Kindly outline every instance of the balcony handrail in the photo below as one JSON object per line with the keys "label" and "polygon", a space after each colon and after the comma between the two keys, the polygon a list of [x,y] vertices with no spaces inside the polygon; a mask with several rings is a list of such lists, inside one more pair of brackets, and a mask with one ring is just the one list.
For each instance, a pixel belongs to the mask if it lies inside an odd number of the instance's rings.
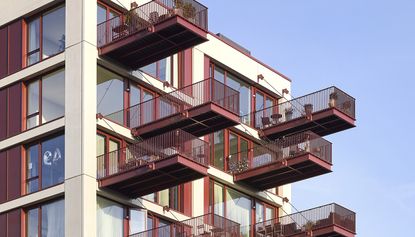
{"label": "balcony handrail", "polygon": [[[152,122],[157,120],[171,116],[175,114],[182,113],[187,110],[204,104],[210,102],[217,104],[235,114],[239,114],[239,92],[211,77],[206,79],[167,93],[162,94],[153,98],[131,106],[125,109],[114,112],[104,116],[104,117],[132,128],[138,127]],[[121,117],[125,116],[128,113],[130,113],[128,117],[121,122],[119,121]],[[141,113],[141,111],[146,111],[147,113]]]}
{"label": "balcony handrail", "polygon": [[[231,232],[236,234],[240,229],[240,224],[218,215],[216,214],[211,213],[191,218],[178,222],[172,223],[168,225],[147,230],[129,235],[129,237],[147,237],[149,233],[153,233],[158,232],[161,230],[166,229],[166,235],[163,234],[160,236],[191,236],[192,233],[194,237],[195,236],[208,233],[210,231],[216,231],[220,229],[227,233]],[[172,229],[176,230],[175,235],[172,235]],[[187,232],[189,235],[179,235]],[[183,232],[181,234],[180,230]]]}
{"label": "balcony handrail", "polygon": [[[128,11],[118,16],[113,17],[97,25],[98,39],[98,47],[103,47],[103,46],[119,40],[142,30],[166,20],[174,16],[179,16],[183,18],[206,31],[207,29],[207,7],[194,0],[153,0],[131,9]],[[177,1],[180,1],[183,5],[181,11],[175,11]]]}
{"label": "balcony handrail", "polygon": [[[308,112],[315,113],[331,108],[336,108],[355,120],[355,98],[349,95],[335,86],[332,86],[327,88],[285,101],[250,113],[241,117],[247,116],[249,115],[254,117],[255,121],[254,127],[262,129],[275,125],[276,125],[306,116]],[[274,118],[271,118],[273,114],[278,115]],[[265,121],[261,120],[265,117]]]}
{"label": "balcony handrail", "polygon": [[198,138],[182,130],[174,130],[124,147],[101,155],[97,156],[97,177],[100,179],[126,172],[139,167],[177,155],[183,156],[194,161],[195,162],[207,167],[210,157],[209,143]]}
{"label": "balcony handrail", "polygon": [[[282,227],[283,234],[291,234],[304,231],[308,231],[311,229],[323,228],[332,225],[337,225],[351,232],[355,233],[355,219],[356,213],[336,203],[332,203],[312,208],[298,212],[275,218],[260,222],[254,224],[254,229],[255,231],[260,228],[264,228],[264,227],[273,223],[276,224],[280,224]],[[295,229],[290,225],[295,222]],[[299,230],[297,226],[301,228]]]}
{"label": "balcony handrail", "polygon": [[[313,155],[323,161],[329,164],[332,164],[332,143],[310,131],[300,133],[282,138],[270,143],[255,146],[247,150],[231,154],[227,158],[229,168],[227,172],[235,174],[265,166],[269,164],[285,160],[289,160],[308,153]],[[240,157],[242,153],[249,160],[241,160]]]}

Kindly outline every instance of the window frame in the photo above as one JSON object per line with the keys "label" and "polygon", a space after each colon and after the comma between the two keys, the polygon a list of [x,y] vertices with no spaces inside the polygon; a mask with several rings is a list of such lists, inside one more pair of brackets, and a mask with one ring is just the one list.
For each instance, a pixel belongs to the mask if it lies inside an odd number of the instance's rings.
{"label": "window frame", "polygon": [[251,127],[255,128],[257,123],[256,118],[257,117],[256,115],[257,111],[256,106],[257,98],[257,94],[261,94],[263,97],[262,105],[263,104],[264,105],[262,109],[258,111],[262,111],[262,117],[267,116],[266,113],[266,109],[270,107],[266,107],[267,98],[271,100],[273,104],[272,113],[278,113],[278,106],[276,106],[278,103],[278,99],[259,89],[255,87],[251,87],[253,88],[252,93],[252,105],[251,107],[253,108],[252,112],[254,115],[252,119],[251,117]]}
{"label": "window frame", "polygon": [[[126,148],[127,142],[123,139],[114,136],[99,130],[97,130],[96,135],[96,136],[100,136],[104,138],[104,154],[99,156],[104,156],[104,177],[110,175],[109,172],[109,152],[110,141],[114,141],[118,143],[119,145],[118,151],[119,151]],[[125,153],[121,152],[118,152],[118,164],[124,162],[125,160]],[[97,169],[97,176],[99,172]],[[119,169],[119,167],[116,168]],[[115,151],[110,151],[113,152]]]}
{"label": "window frame", "polygon": [[[140,68],[139,70],[144,73],[156,79],[161,82],[165,83],[165,82],[169,83],[170,86],[173,86],[173,77],[174,69],[173,71],[174,64],[173,59],[174,61],[174,57],[173,56],[169,56],[167,57],[152,63]],[[167,68],[167,65],[170,64],[170,78],[167,78],[167,76],[166,76],[166,80],[162,80],[160,77],[160,64],[162,60],[165,60],[169,59],[169,63],[166,60],[166,66]],[[151,64],[155,64],[156,66],[156,75],[154,75],[143,70],[141,69]]]}
{"label": "window frame", "polygon": [[[46,142],[53,139],[63,136],[64,141],[65,139],[65,134],[66,133],[63,132],[51,135],[50,135],[39,140],[31,143],[29,143],[23,146],[24,167],[23,172],[24,187],[22,189],[24,190],[23,194],[31,194],[44,190],[48,189],[52,187],[60,185],[64,183],[64,181],[54,184],[45,188],[42,187],[42,143]],[[38,176],[27,178],[28,153],[28,149],[32,147],[37,145],[38,149]],[[27,187],[28,182],[35,180],[36,178],[38,181],[38,190],[32,192],[28,192]],[[66,159],[65,155],[63,159]]]}
{"label": "window frame", "polygon": [[[43,21],[44,15],[45,15],[55,10],[57,10],[62,7],[66,8],[66,4],[58,4],[60,5],[55,5],[46,9],[39,13],[29,17],[23,20],[23,31],[22,29],[23,35],[23,44],[24,46],[22,51],[23,53],[23,68],[34,65],[45,60],[57,55],[65,51],[65,49],[59,52],[49,56],[45,58],[43,58]],[[38,19],[39,21],[39,34],[38,38],[39,42],[39,48],[31,51],[27,51],[29,50],[29,24]],[[29,64],[28,60],[31,55],[36,54],[34,53],[39,53],[38,59],[36,62]],[[66,21],[66,10],[65,12],[65,23]]]}
{"label": "window frame", "polygon": [[29,211],[33,210],[38,209],[38,236],[42,236],[42,207],[59,201],[64,201],[65,203],[65,199],[62,197],[56,197],[58,198],[54,198],[45,202],[39,203],[37,204],[23,209],[24,219],[23,217],[24,223],[24,236],[29,236],[28,229],[29,231],[28,224],[28,215]]}

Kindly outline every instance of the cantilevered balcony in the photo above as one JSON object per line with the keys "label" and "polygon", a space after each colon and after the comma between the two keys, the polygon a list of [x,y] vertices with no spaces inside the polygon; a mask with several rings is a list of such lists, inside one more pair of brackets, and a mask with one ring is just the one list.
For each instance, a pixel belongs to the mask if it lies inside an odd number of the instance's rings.
{"label": "cantilevered balcony", "polygon": [[356,214],[352,211],[345,208],[337,204],[334,203],[326,205],[292,214],[278,218],[255,224],[254,228],[255,236],[258,237],[303,237],[307,236],[322,237],[354,237],[356,231],[355,222]]}
{"label": "cantilevered balcony", "polygon": [[161,227],[148,230],[130,235],[128,237],[148,237],[152,236],[165,237],[191,237],[224,236],[235,237],[239,236],[240,225],[237,223],[215,214],[207,214],[200,216],[196,217],[186,220]]}
{"label": "cantilevered balcony", "polygon": [[278,186],[295,182],[331,172],[332,152],[331,143],[315,134],[311,132],[305,132],[280,139],[273,143],[262,146],[255,146],[250,153],[250,159],[237,161],[238,157],[233,155],[229,157],[229,166],[230,172],[234,174],[234,181],[247,185],[258,190],[264,190]]}
{"label": "cantilevered balcony", "polygon": [[147,138],[177,129],[181,129],[198,137],[238,124],[240,120],[239,115],[239,92],[213,79],[207,79],[141,103],[124,110],[105,116],[107,119],[121,123],[125,126],[131,128],[133,135],[143,138]]}
{"label": "cantilevered balcony", "polygon": [[120,16],[108,20],[102,23],[97,26],[98,47],[100,56],[105,56],[117,61],[127,67],[134,70],[169,56],[207,41],[207,23],[208,11],[206,7],[194,0],[154,0],[135,8]]}
{"label": "cantilevered balcony", "polygon": [[106,188],[123,194],[131,198],[135,198],[201,178],[207,175],[207,169],[209,157],[209,144],[192,135],[180,130],[175,130],[128,146],[124,148],[97,157],[97,166],[99,184],[100,188]]}
{"label": "cantilevered balcony", "polygon": [[296,98],[259,111],[254,112],[255,127],[262,130],[262,135],[272,140],[279,138],[283,136],[309,130],[321,136],[327,135],[351,128],[355,126],[355,99],[339,89],[335,87],[331,87],[297,98]]}

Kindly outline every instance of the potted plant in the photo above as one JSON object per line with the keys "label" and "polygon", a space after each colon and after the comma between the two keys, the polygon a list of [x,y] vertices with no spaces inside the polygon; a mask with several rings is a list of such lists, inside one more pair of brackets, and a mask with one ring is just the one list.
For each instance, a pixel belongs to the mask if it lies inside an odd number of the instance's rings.
{"label": "potted plant", "polygon": [[305,104],[304,106],[304,110],[307,118],[311,118],[313,110],[313,105],[311,104]]}
{"label": "potted plant", "polygon": [[291,120],[292,119],[293,111],[293,110],[290,106],[289,108],[285,108],[285,121]]}
{"label": "potted plant", "polygon": [[330,92],[329,99],[329,107],[331,107],[331,108],[336,106],[337,98],[338,100],[337,92],[332,92],[331,94]]}
{"label": "potted plant", "polygon": [[183,11],[184,5],[183,0],[174,0],[174,3],[173,14],[183,16]]}
{"label": "potted plant", "polygon": [[306,224],[303,225],[304,230],[309,233],[311,232],[314,225],[314,222],[312,221],[307,221]]}
{"label": "potted plant", "polygon": [[185,3],[183,7],[183,17],[194,22],[196,14],[196,8],[190,3]]}

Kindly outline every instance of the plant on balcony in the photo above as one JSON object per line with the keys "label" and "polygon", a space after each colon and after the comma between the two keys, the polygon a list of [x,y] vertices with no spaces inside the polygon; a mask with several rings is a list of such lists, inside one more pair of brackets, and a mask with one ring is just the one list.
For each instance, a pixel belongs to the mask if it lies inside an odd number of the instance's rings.
{"label": "plant on balcony", "polygon": [[307,221],[306,224],[303,225],[304,230],[309,233],[311,232],[315,224],[313,221]]}
{"label": "plant on balcony", "polygon": [[179,15],[189,20],[194,21],[194,19],[196,15],[196,8],[190,3],[184,3],[183,0],[174,0],[174,14]]}
{"label": "plant on balcony", "polygon": [[332,92],[331,94],[330,92],[329,99],[329,107],[331,107],[331,108],[336,106],[337,98],[338,100],[337,92]]}

